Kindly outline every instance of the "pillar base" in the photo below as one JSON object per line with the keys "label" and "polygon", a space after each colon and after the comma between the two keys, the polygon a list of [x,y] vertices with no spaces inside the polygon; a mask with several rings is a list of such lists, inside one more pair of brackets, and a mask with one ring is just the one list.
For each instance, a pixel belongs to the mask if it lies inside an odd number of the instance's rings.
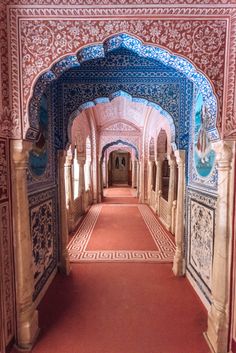
{"label": "pillar base", "polygon": [[179,258],[178,256],[178,258],[174,257],[173,265],[172,270],[175,276],[179,276],[180,277],[185,275],[185,260],[183,258]]}
{"label": "pillar base", "polygon": [[19,330],[18,333],[18,337],[17,348],[20,350],[26,351],[30,351],[34,345],[37,339],[40,330],[38,326],[38,312],[39,311],[35,310],[30,318],[26,319],[23,323],[22,321],[18,322],[18,326]]}
{"label": "pillar base", "polygon": [[70,273],[71,269],[70,265],[69,258],[66,258],[60,262],[58,266],[59,272],[64,275],[68,276]]}
{"label": "pillar base", "polygon": [[205,334],[206,339],[210,347],[214,353],[226,353],[227,351],[228,327],[227,323],[226,314],[216,309],[213,304],[209,313],[208,318],[208,326],[207,331]]}

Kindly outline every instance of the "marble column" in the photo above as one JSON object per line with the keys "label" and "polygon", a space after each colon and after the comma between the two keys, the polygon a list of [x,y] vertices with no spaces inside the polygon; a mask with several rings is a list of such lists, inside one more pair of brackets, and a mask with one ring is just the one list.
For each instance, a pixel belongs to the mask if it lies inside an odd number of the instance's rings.
{"label": "marble column", "polygon": [[175,200],[173,201],[172,210],[171,226],[170,230],[171,232],[171,233],[175,235],[176,221],[176,211],[177,201]]}
{"label": "marble column", "polygon": [[139,176],[139,201],[143,203],[145,202],[145,163],[143,159],[140,161]]}
{"label": "marble column", "polygon": [[88,173],[89,180],[88,181],[88,189],[90,190],[92,189],[92,185],[91,170],[91,161],[90,159],[87,163]]}
{"label": "marble column", "polygon": [[92,174],[92,181],[93,199],[93,204],[95,204],[100,201],[98,201],[99,186],[98,175],[98,158],[96,154],[92,156],[92,166],[91,170]]}
{"label": "marble column", "polygon": [[141,198],[140,197],[140,168],[141,170],[140,165],[140,161],[138,161],[137,164],[137,197]]}
{"label": "marble column", "polygon": [[159,216],[160,208],[160,198],[162,194],[162,165],[163,161],[162,157],[158,157],[156,160],[156,188],[155,192],[156,198],[156,211]]}
{"label": "marble column", "polygon": [[135,161],[133,158],[132,163],[132,188],[136,187],[135,186]]}
{"label": "marble column", "polygon": [[77,159],[79,166],[79,194],[81,197],[81,212],[84,213],[85,211],[84,199],[85,187],[85,179],[84,172],[85,158],[83,157],[77,157]]}
{"label": "marble column", "polygon": [[98,202],[101,202],[102,200],[103,195],[103,191],[102,180],[103,180],[102,173],[102,162],[100,159],[99,163],[98,174],[99,172],[98,177]]}
{"label": "marble column", "polygon": [[107,160],[106,163],[106,188],[110,187],[109,186],[109,160]]}
{"label": "marble column", "polygon": [[148,191],[147,189],[148,193],[148,202],[150,206],[151,200],[152,184],[152,180],[153,168],[153,163],[154,163],[153,161],[149,161],[148,164]]}
{"label": "marble column", "polygon": [[72,151],[67,151],[67,155],[66,155],[64,167],[65,179],[66,200],[67,216],[68,224],[68,228],[69,232],[73,230],[73,183],[72,172],[73,156],[71,152]]}
{"label": "marble column", "polygon": [[30,349],[33,345],[37,337],[39,331],[38,324],[38,313],[35,309],[32,297],[34,292],[34,282],[33,265],[32,244],[30,226],[27,184],[28,152],[31,147],[31,143],[21,140],[12,140],[11,143],[12,188],[12,201],[13,225],[15,264],[16,295],[17,329],[17,345],[23,349]]}
{"label": "marble column", "polygon": [[172,210],[175,193],[175,187],[176,171],[176,167],[175,158],[174,160],[173,156],[168,156],[168,162],[170,170],[169,184],[168,195],[168,205],[167,224],[170,230],[172,222]]}
{"label": "marble column", "polygon": [[66,205],[68,209],[69,207],[69,206],[73,199],[73,185],[72,172],[72,168],[73,156],[72,155],[68,150],[65,157],[64,171],[65,175],[65,181],[66,199]]}
{"label": "marble column", "polygon": [[176,244],[176,250],[174,258],[173,267],[173,271],[176,276],[183,276],[185,273],[184,245],[184,205],[185,183],[185,150],[176,150],[175,155],[178,168],[178,184],[177,199],[176,222],[175,238]]}
{"label": "marble column", "polygon": [[208,326],[206,335],[207,339],[215,353],[223,353],[227,352],[227,345],[229,326],[229,314],[228,310],[229,302],[229,270],[230,252],[229,219],[230,215],[229,204],[230,197],[232,194],[232,190],[230,190],[230,175],[232,156],[232,150],[229,144],[223,141],[218,142],[213,144],[216,155],[216,159],[218,174],[218,194],[216,216],[216,222],[214,248],[214,252],[212,274],[212,304],[208,316]]}
{"label": "marble column", "polygon": [[60,233],[59,262],[59,266],[58,266],[61,272],[67,275],[70,273],[70,267],[69,256],[67,248],[68,240],[68,227],[67,212],[66,205],[65,182],[65,173],[66,151],[63,150],[58,152],[59,162],[59,215]]}

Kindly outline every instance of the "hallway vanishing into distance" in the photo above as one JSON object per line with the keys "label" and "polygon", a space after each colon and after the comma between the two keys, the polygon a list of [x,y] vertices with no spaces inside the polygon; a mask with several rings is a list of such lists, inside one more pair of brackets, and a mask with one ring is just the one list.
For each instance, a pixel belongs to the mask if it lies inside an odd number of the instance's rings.
{"label": "hallway vanishing into distance", "polygon": [[[174,251],[174,237],[166,231],[148,206],[140,204],[135,196],[136,190],[126,187],[115,187],[104,191],[105,196],[101,204],[92,206],[75,233],[71,238],[69,246],[70,257],[73,262],[71,275],[67,277],[57,276],[40,305],[40,324],[41,330],[39,339],[32,351],[34,353],[194,353],[210,353],[209,349],[202,333],[206,330],[207,314],[205,309],[188,282],[186,278],[176,278],[172,272],[172,264]],[[76,258],[76,253],[78,246],[77,236],[85,236],[90,234],[82,251],[88,255],[84,257]],[[94,223],[90,220],[92,210],[97,206],[101,208]],[[158,222],[158,230],[157,239],[153,238],[152,228],[156,228]],[[109,258],[115,252],[121,256],[118,258]],[[149,253],[156,253],[158,257],[148,258]],[[129,253],[138,257],[124,257]],[[99,257],[95,258],[91,255],[96,253]],[[148,208],[144,212],[140,207]]]}
{"label": "hallway vanishing into distance", "polygon": [[35,353],[211,353],[236,353],[236,61],[236,0],[0,0],[0,353],[30,352]]}

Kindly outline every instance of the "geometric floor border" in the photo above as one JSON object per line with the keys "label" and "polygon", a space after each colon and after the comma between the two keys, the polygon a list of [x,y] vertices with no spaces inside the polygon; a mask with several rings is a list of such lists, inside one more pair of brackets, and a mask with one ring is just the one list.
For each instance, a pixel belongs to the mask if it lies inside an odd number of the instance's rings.
{"label": "geometric floor border", "polygon": [[102,208],[103,207],[116,206],[112,204],[106,204],[104,205],[100,204],[98,205],[93,205],[90,209],[73,238],[70,242],[68,246],[69,257],[71,262],[143,262],[158,263],[173,262],[173,258],[175,253],[175,245],[155,216],[147,205],[139,204],[128,204],[116,205],[125,207],[130,206],[138,208],[155,243],[157,249],[153,251],[143,250],[85,250],[90,239],[100,213]]}

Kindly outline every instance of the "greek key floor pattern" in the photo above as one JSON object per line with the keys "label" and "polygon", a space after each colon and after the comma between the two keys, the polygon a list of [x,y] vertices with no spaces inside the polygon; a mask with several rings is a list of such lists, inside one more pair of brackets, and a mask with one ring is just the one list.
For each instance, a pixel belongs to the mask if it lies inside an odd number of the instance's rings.
{"label": "greek key floor pattern", "polygon": [[146,250],[102,250],[86,250],[88,244],[93,234],[93,231],[100,214],[102,207],[109,207],[109,205],[98,204],[100,205],[93,205],[90,209],[73,238],[68,245],[68,250],[71,262],[148,262],[155,263],[172,262],[173,260],[175,249],[175,244],[163,227],[147,205],[139,204],[122,204],[123,208],[129,206],[137,207],[143,219],[156,246],[156,250],[152,251]]}

